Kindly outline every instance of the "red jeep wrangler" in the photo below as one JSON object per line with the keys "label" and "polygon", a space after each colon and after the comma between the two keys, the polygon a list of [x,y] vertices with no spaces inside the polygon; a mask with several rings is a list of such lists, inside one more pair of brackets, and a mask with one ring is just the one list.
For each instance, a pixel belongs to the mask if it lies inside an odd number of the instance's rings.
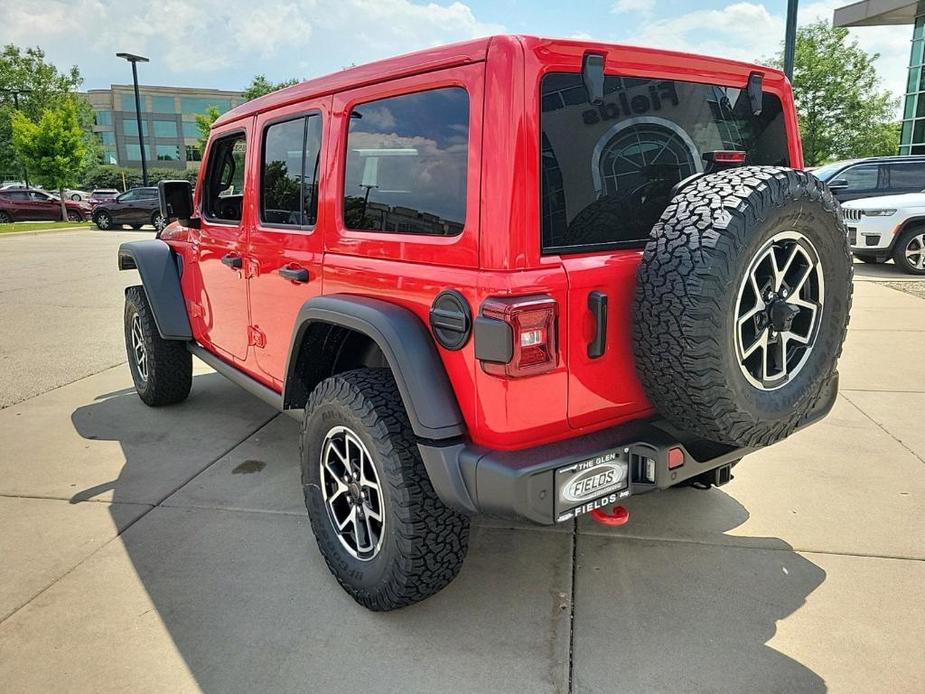
{"label": "red jeep wrangler", "polygon": [[719,485],[729,480],[731,467],[750,451],[773,443],[827,414],[837,394],[836,364],[847,327],[853,274],[838,205],[823,183],[804,172],[794,104],[786,78],[773,69],[693,55],[580,41],[501,36],[418,52],[308,81],[247,103],[222,116],[214,125],[194,196],[187,182],[161,183],[163,213],[176,220],[156,239],[123,244],[118,267],[139,270],[142,284],[126,291],[125,334],[131,372],[141,400],[154,407],[179,402],[189,395],[193,354],[256,396],[301,419],[301,467],[305,501],[320,550],[339,583],[363,606],[384,611],[420,601],[446,586],[457,574],[467,550],[470,515],[484,512],[554,525],[590,512],[600,517],[626,497],[682,484]]}

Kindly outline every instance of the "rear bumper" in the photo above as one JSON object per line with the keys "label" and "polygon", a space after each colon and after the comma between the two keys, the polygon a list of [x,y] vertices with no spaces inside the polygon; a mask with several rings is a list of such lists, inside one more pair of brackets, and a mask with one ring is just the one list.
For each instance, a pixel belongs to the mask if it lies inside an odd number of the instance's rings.
{"label": "rear bumper", "polygon": [[[698,477],[709,480],[711,473],[735,462],[754,450],[709,442],[675,430],[664,420],[655,418],[626,424],[559,442],[517,451],[496,451],[484,449],[464,441],[441,445],[435,443],[419,444],[424,464],[437,495],[449,506],[468,514],[487,514],[525,519],[546,525],[568,520],[596,508],[633,495],[668,488]],[[578,507],[566,510],[559,506],[561,500],[556,480],[556,470],[606,455],[615,455],[618,462],[628,468],[628,483],[625,489],[596,498],[590,497]],[[837,374],[829,383],[816,405],[800,424],[801,429],[819,420],[830,411],[837,397]],[[676,448],[683,452],[683,464],[671,470],[668,465],[669,450]]]}

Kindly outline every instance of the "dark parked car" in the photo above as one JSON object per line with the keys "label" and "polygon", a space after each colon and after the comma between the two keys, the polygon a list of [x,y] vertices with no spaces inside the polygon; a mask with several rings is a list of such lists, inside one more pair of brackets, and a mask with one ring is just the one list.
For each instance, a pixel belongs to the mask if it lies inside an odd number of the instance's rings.
{"label": "dark parked car", "polygon": [[840,161],[814,169],[812,173],[825,182],[840,202],[864,198],[898,194],[917,193],[925,189],[925,156],[892,156]]}
{"label": "dark parked car", "polygon": [[108,202],[116,198],[121,193],[116,189],[95,189],[90,195],[88,202],[94,207],[99,204],[104,202]]}
{"label": "dark parked car", "polygon": [[99,229],[106,230],[128,225],[134,229],[138,229],[147,224],[151,224],[160,232],[166,225],[166,220],[161,214],[157,187],[132,188],[110,201],[100,203],[93,208],[92,219]]}
{"label": "dark parked car", "polygon": [[[0,223],[7,223],[15,221],[28,221],[61,220],[61,203],[59,198],[41,190],[29,189],[5,189],[0,191]],[[65,200],[68,219],[75,222],[83,221],[89,217],[91,208],[87,203]]]}

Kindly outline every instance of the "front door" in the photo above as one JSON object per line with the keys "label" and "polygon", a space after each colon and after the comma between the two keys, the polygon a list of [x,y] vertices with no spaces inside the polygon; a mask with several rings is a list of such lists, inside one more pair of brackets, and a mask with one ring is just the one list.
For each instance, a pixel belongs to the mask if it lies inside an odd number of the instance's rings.
{"label": "front door", "polygon": [[200,277],[200,295],[194,312],[200,316],[201,335],[196,336],[201,342],[237,359],[245,359],[248,347],[248,314],[245,258],[246,228],[242,214],[244,206],[245,163],[249,144],[246,129],[240,128],[216,136],[210,144],[199,202],[201,217],[197,252]]}
{"label": "front door", "polygon": [[322,136],[328,122],[330,97],[314,102],[303,102],[284,110],[258,116],[255,131],[261,150],[255,161],[255,175],[251,177],[259,187],[255,214],[256,220],[249,236],[248,265],[251,320],[251,340],[259,369],[268,382],[278,387],[282,385],[295,319],[305,301],[321,293],[323,246],[318,207],[318,195],[323,167]]}

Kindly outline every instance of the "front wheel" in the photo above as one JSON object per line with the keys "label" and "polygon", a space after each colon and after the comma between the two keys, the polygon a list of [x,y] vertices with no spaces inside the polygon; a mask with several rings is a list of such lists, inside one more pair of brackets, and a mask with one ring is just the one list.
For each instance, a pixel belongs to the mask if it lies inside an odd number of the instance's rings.
{"label": "front wheel", "polygon": [[158,210],[152,214],[151,223],[159,234],[167,225],[167,220],[165,216]]}
{"label": "front wheel", "polygon": [[315,388],[306,407],[300,442],[303,491],[313,531],[327,565],[345,591],[360,604],[373,611],[392,610],[424,600],[449,584],[460,570],[468,547],[469,519],[444,505],[435,493],[425,469],[395,381],[388,369],[359,369],[329,377]]}
{"label": "front wheel", "polygon": [[81,214],[77,211],[69,210],[67,214],[68,220],[72,222],[82,222],[83,218]]}
{"label": "front wheel", "polygon": [[113,222],[111,215],[103,210],[94,215],[93,221],[100,230],[108,230],[112,228]]}
{"label": "front wheel", "polygon": [[907,230],[901,235],[896,244],[893,257],[895,264],[908,274],[925,275],[925,228],[919,227]]}
{"label": "front wheel", "polygon": [[127,356],[136,391],[143,402],[152,407],[174,404],[185,400],[191,390],[192,378],[192,356],[182,341],[163,339],[159,333],[143,287],[134,285],[126,290],[124,316],[124,331]]}

